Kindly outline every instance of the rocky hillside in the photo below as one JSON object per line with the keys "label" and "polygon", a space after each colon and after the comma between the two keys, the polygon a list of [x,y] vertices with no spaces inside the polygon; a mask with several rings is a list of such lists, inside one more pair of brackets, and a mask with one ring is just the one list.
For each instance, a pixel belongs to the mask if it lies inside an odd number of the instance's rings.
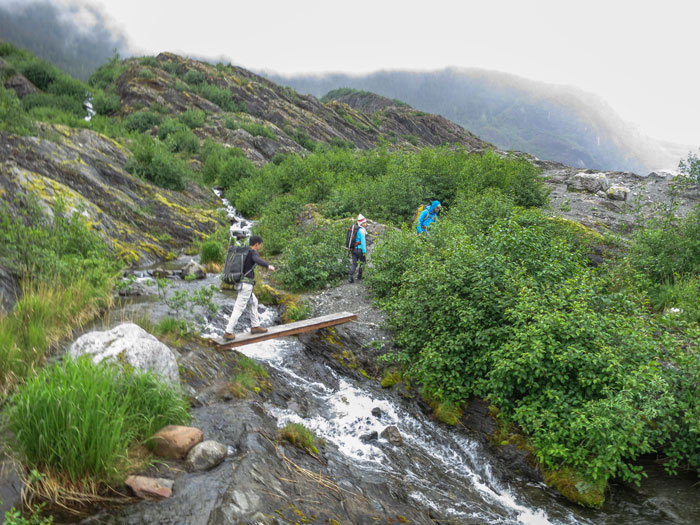
{"label": "rocky hillside", "polygon": [[[307,153],[315,142],[348,144],[361,149],[370,149],[384,143],[393,148],[413,148],[426,145],[461,144],[471,151],[479,152],[494,146],[480,139],[468,131],[442,117],[419,112],[402,103],[385,103],[376,111],[363,111],[341,100],[323,104],[315,96],[301,95],[291,89],[274,83],[245,69],[229,65],[223,67],[185,58],[169,53],[161,53],[156,59],[158,65],[144,66],[136,60],[118,79],[115,85],[123,103],[119,113],[123,115],[158,104],[174,115],[188,109],[201,109],[209,114],[206,124],[198,133],[202,139],[209,137],[219,142],[241,148],[249,159],[258,164],[268,161],[277,153]],[[250,123],[264,125],[269,133],[255,135],[246,130]],[[210,88],[202,89],[204,85],[217,87],[230,95],[230,99]]]}

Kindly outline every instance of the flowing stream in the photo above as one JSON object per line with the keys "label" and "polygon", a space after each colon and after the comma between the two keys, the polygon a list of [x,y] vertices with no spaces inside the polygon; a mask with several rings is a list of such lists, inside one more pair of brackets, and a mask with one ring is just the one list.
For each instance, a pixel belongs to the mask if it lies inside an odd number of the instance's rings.
{"label": "flowing stream", "polygon": [[[282,408],[271,403],[265,405],[266,412],[275,418],[279,427],[289,422],[301,422],[318,437],[334,444],[353,467],[371,476],[380,473],[409,488],[409,496],[417,507],[434,510],[437,515],[449,517],[451,523],[477,524],[608,524],[697,523],[700,519],[700,507],[697,486],[664,478],[653,488],[654,499],[630,490],[618,490],[609,495],[603,509],[599,511],[584,509],[569,503],[542,484],[530,482],[526,479],[503,481],[490,468],[494,461],[479,441],[464,431],[455,431],[434,422],[420,413],[409,413],[392,392],[383,390],[373,383],[358,384],[352,379],[340,375],[326,365],[311,366],[304,345],[295,338],[286,338],[238,347],[239,351],[261,362],[284,378],[290,390],[304,402]],[[145,308],[154,319],[168,313],[165,305],[132,301],[122,307],[125,314],[132,315]],[[225,201],[232,223],[232,236],[243,239],[249,234],[251,223],[238,215]],[[189,282],[179,279],[173,280],[173,288],[190,290],[218,283],[218,276],[208,276],[205,281]],[[221,335],[228,316],[222,312],[207,323],[204,334]],[[380,434],[388,426],[397,426],[403,439],[402,447],[392,447]],[[273,324],[278,316],[275,308],[266,308],[262,314],[263,326]],[[218,304],[231,306],[231,298],[217,291],[213,300]]]}

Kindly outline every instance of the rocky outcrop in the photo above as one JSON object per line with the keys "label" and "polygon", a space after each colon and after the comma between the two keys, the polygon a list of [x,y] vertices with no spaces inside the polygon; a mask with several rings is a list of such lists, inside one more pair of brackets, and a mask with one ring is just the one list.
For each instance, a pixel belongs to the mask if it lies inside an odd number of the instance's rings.
{"label": "rocky outcrop", "polygon": [[[122,100],[121,114],[127,114],[156,104],[174,116],[188,109],[201,109],[210,114],[204,126],[195,131],[202,138],[208,138],[242,149],[248,159],[259,165],[269,160],[278,153],[306,154],[315,142],[327,143],[337,141],[362,149],[371,149],[382,143],[397,149],[428,145],[459,144],[471,151],[483,151],[494,147],[443,117],[415,111],[407,105],[399,106],[380,101],[372,105],[355,105],[355,100],[338,100],[324,104],[311,95],[304,96],[244,69],[229,65],[221,67],[167,53],[162,53],[157,57],[158,65],[145,66],[133,59],[129,68],[117,79],[115,87]],[[204,84],[227,93],[218,105],[203,97],[201,88]],[[255,136],[244,129],[250,124],[263,125],[271,136]],[[379,108],[375,113],[367,111],[368,107]]]}

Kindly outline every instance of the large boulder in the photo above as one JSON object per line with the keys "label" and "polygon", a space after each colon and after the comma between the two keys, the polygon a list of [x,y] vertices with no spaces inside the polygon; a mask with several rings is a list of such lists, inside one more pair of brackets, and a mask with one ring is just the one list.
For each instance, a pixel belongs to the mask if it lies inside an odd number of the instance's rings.
{"label": "large boulder", "polygon": [[203,438],[203,433],[199,428],[176,425],[169,425],[164,427],[154,434],[151,440],[154,448],[153,451],[157,456],[170,459],[183,459],[190,451],[194,446],[202,442]]}
{"label": "large boulder", "polygon": [[568,191],[579,191],[593,193],[600,191],[606,192],[610,186],[608,179],[605,173],[578,173],[572,177],[568,183]]}
{"label": "large boulder", "polygon": [[177,362],[174,353],[163,343],[134,323],[124,323],[108,331],[96,331],[85,334],[76,340],[69,349],[69,355],[75,359],[83,355],[90,355],[94,363],[98,363],[104,360],[126,364],[138,370],[153,372],[173,384],[179,384],[179,374]]}

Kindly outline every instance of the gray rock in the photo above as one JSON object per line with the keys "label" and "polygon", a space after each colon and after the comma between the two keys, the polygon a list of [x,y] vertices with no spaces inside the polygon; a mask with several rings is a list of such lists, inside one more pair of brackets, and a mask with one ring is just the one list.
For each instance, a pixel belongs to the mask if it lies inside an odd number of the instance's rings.
{"label": "gray rock", "polygon": [[188,452],[185,463],[186,467],[189,471],[202,471],[209,470],[217,466],[226,458],[229,448],[225,445],[213,440],[207,440],[196,445]]}
{"label": "gray rock", "polygon": [[381,437],[387,440],[394,445],[400,445],[403,443],[403,439],[397,427],[392,425],[385,428],[381,433]]}
{"label": "gray rock", "polygon": [[569,191],[583,191],[591,193],[595,193],[599,191],[607,191],[610,185],[607,176],[603,173],[576,173],[568,182],[567,187]]}
{"label": "gray rock", "polygon": [[626,201],[628,196],[630,192],[630,189],[626,187],[617,185],[613,185],[606,191],[606,195],[609,199],[621,201]]}
{"label": "gray rock", "polygon": [[181,277],[186,280],[190,275],[194,275],[195,279],[203,279],[206,277],[207,273],[204,267],[196,262],[191,258],[190,261],[182,268],[181,273]]}
{"label": "gray rock", "polygon": [[76,340],[69,349],[69,354],[73,359],[83,355],[90,355],[94,363],[98,363],[104,360],[127,364],[138,370],[145,370],[153,372],[173,384],[179,384],[179,374],[177,362],[174,353],[163,343],[134,323],[126,323],[107,331],[96,331],[85,334]]}

